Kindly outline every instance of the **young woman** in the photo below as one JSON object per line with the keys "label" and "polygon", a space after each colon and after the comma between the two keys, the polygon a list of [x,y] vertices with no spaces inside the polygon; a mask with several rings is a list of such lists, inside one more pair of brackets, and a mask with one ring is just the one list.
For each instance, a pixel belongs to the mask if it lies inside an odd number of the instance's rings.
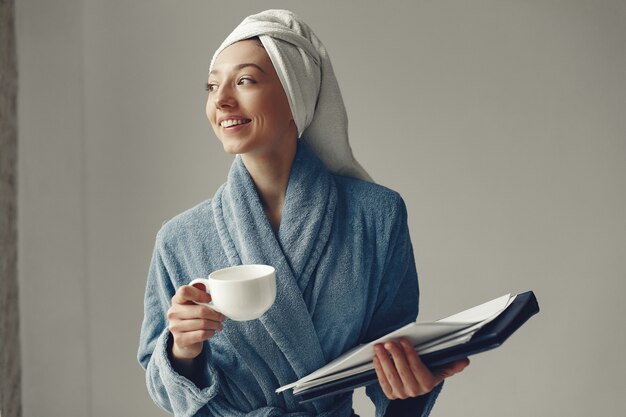
{"label": "young woman", "polygon": [[[146,370],[148,390],[157,405],[179,416],[353,416],[351,393],[300,405],[289,391],[276,395],[275,389],[309,374],[356,345],[370,341],[416,319],[418,308],[418,285],[404,202],[397,193],[374,183],[354,159],[348,143],[346,114],[328,55],[309,27],[292,13],[284,10],[269,10],[246,18],[217,50],[210,65],[206,114],[226,153],[237,154],[226,181],[214,197],[178,215],[164,225],[158,233],[145,296],[145,316],[141,332],[139,361]],[[467,359],[433,375],[405,340],[377,346],[374,361],[379,383],[366,388],[378,415],[428,415],[445,378],[464,369]],[[211,300],[204,290],[186,285],[192,278],[204,276],[217,269],[238,264],[269,264],[277,269],[277,297],[273,306],[259,319],[238,323],[199,303]]]}

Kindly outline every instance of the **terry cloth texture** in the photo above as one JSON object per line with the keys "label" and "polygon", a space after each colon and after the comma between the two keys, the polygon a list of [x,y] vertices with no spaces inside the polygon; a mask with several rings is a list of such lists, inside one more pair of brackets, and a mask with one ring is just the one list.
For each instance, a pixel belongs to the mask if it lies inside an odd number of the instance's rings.
{"label": "terry cloth texture", "polygon": [[[253,182],[240,157],[236,157],[226,182],[212,198],[170,220],[159,231],[150,268],[145,296],[145,312],[137,358],[146,370],[148,391],[157,405],[178,416],[262,417],[307,416],[349,417],[353,415],[351,393],[300,405],[290,392],[276,393],[277,388],[304,377],[358,344],[370,341],[415,320],[418,312],[418,283],[404,202],[397,193],[381,186],[352,178],[330,174],[316,155],[300,141],[290,175],[282,219],[278,233],[274,233],[264,212]],[[277,296],[274,304],[260,319],[243,322],[225,320],[223,330],[205,343],[202,356],[198,361],[202,377],[194,382],[176,373],[166,353],[171,336],[167,328],[166,313],[176,289],[196,277],[202,277],[217,269],[242,264],[269,264],[277,269]],[[378,417],[383,416],[389,402],[377,383],[366,390],[376,407]],[[428,414],[439,391],[439,386],[428,398],[424,416]]]}
{"label": "terry cloth texture", "polygon": [[223,49],[236,42],[258,36],[265,48],[282,83],[298,130],[298,137],[305,141],[322,160],[331,172],[368,181],[373,181],[369,175],[354,158],[348,139],[348,120],[342,96],[335,76],[329,56],[323,44],[306,23],[301,20],[293,13],[287,10],[273,9],[246,17],[223,42],[213,56],[210,66],[211,71],[216,58]]}

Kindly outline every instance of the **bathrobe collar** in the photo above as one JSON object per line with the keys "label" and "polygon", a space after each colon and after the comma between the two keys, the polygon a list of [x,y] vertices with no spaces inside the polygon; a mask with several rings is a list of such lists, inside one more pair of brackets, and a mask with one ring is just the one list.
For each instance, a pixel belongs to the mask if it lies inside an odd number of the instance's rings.
{"label": "bathrobe collar", "polygon": [[[275,303],[260,319],[247,322],[226,321],[223,331],[252,370],[258,362],[258,355],[277,372],[277,384],[285,384],[302,377],[324,365],[326,361],[304,298],[302,294],[314,272],[329,238],[337,201],[337,190],[333,179],[322,163],[303,143],[299,142],[289,179],[280,227],[277,236],[273,231],[263,209],[255,186],[241,159],[238,155],[230,170],[227,183],[219,189],[212,202],[214,216],[220,239],[230,265],[251,264],[268,264],[274,266],[277,272],[277,295]],[[270,348],[254,352],[244,348],[253,344],[243,339],[268,339],[268,335],[285,357],[276,354],[275,350]],[[290,366],[285,368],[285,359]]]}

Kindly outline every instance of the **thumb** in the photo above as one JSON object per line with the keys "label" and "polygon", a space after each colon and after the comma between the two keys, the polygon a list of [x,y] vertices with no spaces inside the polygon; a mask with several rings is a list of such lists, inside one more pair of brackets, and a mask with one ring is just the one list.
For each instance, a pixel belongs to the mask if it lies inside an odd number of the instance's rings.
{"label": "thumb", "polygon": [[191,286],[197,290],[198,291],[193,291],[191,301],[203,303],[207,303],[211,301],[212,299],[211,295],[207,292],[206,293],[206,288],[204,284],[200,283],[196,283]]}
{"label": "thumb", "polygon": [[435,372],[434,376],[436,384],[437,385],[447,378],[459,373],[465,369],[470,363],[469,359],[466,358],[456,361],[449,365]]}

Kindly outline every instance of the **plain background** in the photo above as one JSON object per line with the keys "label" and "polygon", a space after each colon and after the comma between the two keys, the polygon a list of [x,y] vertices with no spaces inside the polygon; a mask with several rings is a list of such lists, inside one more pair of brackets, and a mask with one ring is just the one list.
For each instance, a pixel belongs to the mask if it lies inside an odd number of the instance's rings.
{"label": "plain background", "polygon": [[[622,1],[323,1],[175,1],[19,0],[16,5],[19,64],[19,254],[24,416],[163,416],[150,401],[136,355],[146,275],[156,233],[163,221],[211,196],[225,179],[232,158],[224,154],[204,115],[206,77],[211,53],[245,16],[267,8],[290,8],[308,22],[325,44],[331,56],[349,114],[351,142],[356,156],[377,182],[401,192],[407,204],[422,293],[421,318],[434,319],[509,292],[535,290],[543,310],[498,350],[475,357],[466,372],[448,381],[432,416],[617,416],[626,413],[624,293],[626,289],[626,3]],[[364,416],[372,416],[372,407],[359,390],[354,407]]]}

